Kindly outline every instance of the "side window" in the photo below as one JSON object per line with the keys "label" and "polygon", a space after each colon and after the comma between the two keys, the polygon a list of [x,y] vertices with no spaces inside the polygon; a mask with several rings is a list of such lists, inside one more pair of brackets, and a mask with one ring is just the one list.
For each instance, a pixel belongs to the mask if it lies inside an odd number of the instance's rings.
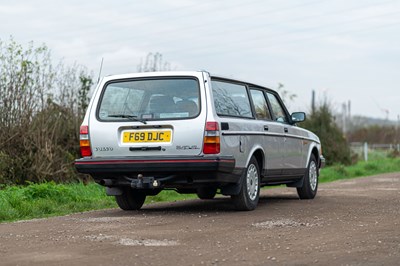
{"label": "side window", "polygon": [[268,109],[267,103],[263,92],[259,90],[252,90],[254,89],[250,90],[251,96],[254,104],[256,115],[257,118],[260,119],[267,120],[271,120],[271,115]]}
{"label": "side window", "polygon": [[268,92],[267,93],[268,99],[271,105],[271,108],[274,115],[276,121],[281,122],[287,123],[288,121],[288,119],[284,110],[284,109],[279,101],[275,95]]}
{"label": "side window", "polygon": [[211,82],[215,108],[218,115],[235,116],[251,118],[252,114],[249,100],[246,87],[242,85],[214,80]]}

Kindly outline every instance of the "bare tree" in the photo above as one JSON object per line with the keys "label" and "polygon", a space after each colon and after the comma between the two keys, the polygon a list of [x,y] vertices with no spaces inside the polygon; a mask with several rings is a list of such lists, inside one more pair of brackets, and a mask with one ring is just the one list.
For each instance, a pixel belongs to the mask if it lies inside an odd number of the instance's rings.
{"label": "bare tree", "polygon": [[141,62],[137,67],[138,72],[145,72],[164,71],[170,71],[171,69],[171,65],[169,62],[165,62],[164,63],[162,54],[158,52],[154,53],[151,52],[147,54],[146,58],[141,60]]}
{"label": "bare tree", "polygon": [[280,95],[282,99],[285,103],[285,105],[289,105],[289,102],[293,101],[297,96],[296,94],[292,93],[284,88],[285,87],[284,84],[280,83],[278,83],[277,91]]}

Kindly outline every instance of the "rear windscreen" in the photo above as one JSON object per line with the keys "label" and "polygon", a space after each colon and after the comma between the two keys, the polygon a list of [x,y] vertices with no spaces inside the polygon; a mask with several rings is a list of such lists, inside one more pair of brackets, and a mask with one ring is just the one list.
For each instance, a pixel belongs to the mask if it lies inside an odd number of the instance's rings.
{"label": "rear windscreen", "polygon": [[158,78],[156,79],[143,79],[127,80],[107,83],[103,91],[97,113],[98,120],[107,121],[118,121],[136,119],[147,120],[183,119],[196,117],[199,113],[200,108],[199,81],[194,78]]}

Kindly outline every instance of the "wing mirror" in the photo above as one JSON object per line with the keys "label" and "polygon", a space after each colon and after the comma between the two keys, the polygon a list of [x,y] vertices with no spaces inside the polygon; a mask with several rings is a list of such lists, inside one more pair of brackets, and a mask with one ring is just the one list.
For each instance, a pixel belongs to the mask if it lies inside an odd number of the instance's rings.
{"label": "wing mirror", "polygon": [[303,112],[295,112],[291,114],[291,120],[293,124],[300,122],[301,122],[305,121],[306,117],[306,114]]}

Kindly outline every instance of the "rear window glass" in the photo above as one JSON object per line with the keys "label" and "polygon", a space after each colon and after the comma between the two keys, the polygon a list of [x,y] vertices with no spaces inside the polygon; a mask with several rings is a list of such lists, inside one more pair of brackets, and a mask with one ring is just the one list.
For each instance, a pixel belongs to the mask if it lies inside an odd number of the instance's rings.
{"label": "rear window glass", "polygon": [[134,118],[145,120],[182,119],[196,117],[199,113],[200,108],[199,85],[198,80],[194,78],[169,78],[161,79],[144,79],[120,81],[108,83],[104,89],[98,110],[98,118],[105,121],[126,120]]}
{"label": "rear window glass", "polygon": [[212,83],[212,88],[215,108],[218,115],[244,117],[251,118],[252,114],[249,100],[246,87],[243,85],[213,80]]}

